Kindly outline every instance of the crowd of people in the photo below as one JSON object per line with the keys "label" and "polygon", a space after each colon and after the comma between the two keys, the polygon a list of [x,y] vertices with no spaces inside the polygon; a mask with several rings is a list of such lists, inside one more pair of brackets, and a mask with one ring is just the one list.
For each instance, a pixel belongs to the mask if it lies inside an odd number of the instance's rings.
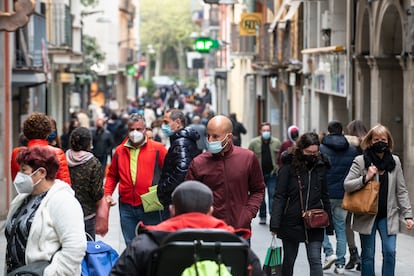
{"label": "crowd of people", "polygon": [[[13,201],[8,215],[5,234],[7,239],[6,267],[8,273],[27,264],[39,261],[49,262],[44,275],[78,275],[87,240],[108,233],[108,219],[113,205],[119,205],[120,225],[127,248],[113,269],[113,275],[120,275],[133,268],[137,271],[147,271],[148,245],[148,232],[155,231],[165,233],[182,228],[220,228],[235,233],[243,233],[242,238],[250,245],[251,224],[254,217],[259,216],[261,225],[269,225],[269,231],[283,241],[283,258],[282,271],[284,276],[292,276],[300,242],[305,242],[311,275],[321,275],[333,265],[335,274],[344,274],[345,269],[357,269],[365,276],[374,276],[375,238],[378,230],[383,244],[383,275],[394,275],[395,265],[396,237],[401,215],[409,231],[414,227],[411,206],[399,158],[392,153],[394,142],[391,134],[385,126],[375,125],[368,132],[360,120],[353,121],[344,128],[340,121],[329,121],[327,134],[321,136],[313,132],[300,133],[299,128],[293,125],[287,129],[287,139],[282,142],[272,135],[272,125],[266,121],[261,124],[258,136],[250,140],[248,148],[241,147],[241,135],[248,131],[234,114],[228,116],[216,115],[210,110],[211,94],[206,88],[202,97],[191,97],[175,92],[158,91],[150,97],[135,101],[124,111],[109,110],[105,116],[92,119],[83,112],[74,113],[62,135],[57,134],[59,127],[51,117],[37,112],[30,114],[24,122],[20,146],[12,150],[11,175],[18,194]],[[376,178],[380,183],[378,215],[352,214],[341,208],[344,193],[361,189],[370,180]],[[316,208],[325,210],[329,218],[329,227],[311,229],[305,227],[301,211]],[[145,211],[141,197],[156,185],[158,199],[164,208],[154,211]],[[263,275],[257,258],[252,251],[248,260],[253,267],[253,275]],[[354,230],[358,233],[361,241],[361,256],[356,246]],[[119,194],[119,202],[114,202],[112,195],[117,187]],[[334,234],[336,241],[335,250],[327,236]],[[345,259],[347,243],[351,255],[347,264]],[[322,251],[326,259],[322,263]]]}

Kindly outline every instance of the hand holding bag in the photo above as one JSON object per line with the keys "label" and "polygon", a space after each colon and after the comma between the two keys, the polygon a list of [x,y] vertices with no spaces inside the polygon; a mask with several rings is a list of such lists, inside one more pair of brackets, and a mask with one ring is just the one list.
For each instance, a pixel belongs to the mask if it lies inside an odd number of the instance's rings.
{"label": "hand holding bag", "polygon": [[160,202],[157,195],[157,185],[156,185],[149,187],[149,192],[141,195],[142,204],[143,206],[144,212],[150,212],[163,210],[164,208],[162,204]]}
{"label": "hand holding bag", "polygon": [[378,211],[378,196],[380,185],[379,181],[370,180],[365,186],[360,189],[356,191],[350,192],[345,192],[344,197],[342,203],[342,208],[356,214],[365,214],[376,215]]}
{"label": "hand holding bag", "polygon": [[141,195],[141,199],[143,208],[145,213],[149,212],[160,211],[164,209],[164,206],[161,204],[157,195],[157,184],[159,180],[160,176],[160,169],[158,163],[159,151],[156,152],[156,153],[154,169],[154,176],[152,181],[152,185],[147,193]]}
{"label": "hand holding bag", "polygon": [[282,247],[277,245],[277,242],[275,236],[273,236],[272,239],[271,243],[267,251],[263,267],[263,270],[267,276],[281,276],[282,274]]}

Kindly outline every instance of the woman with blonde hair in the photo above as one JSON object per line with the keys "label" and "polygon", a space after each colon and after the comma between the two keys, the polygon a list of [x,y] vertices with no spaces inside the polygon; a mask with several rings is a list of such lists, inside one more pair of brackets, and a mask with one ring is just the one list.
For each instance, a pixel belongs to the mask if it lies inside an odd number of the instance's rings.
{"label": "woman with blonde hair", "polygon": [[411,230],[414,225],[413,216],[409,197],[403,174],[400,158],[392,153],[394,141],[390,132],[385,126],[378,124],[369,130],[361,142],[361,147],[364,152],[355,158],[347,176],[344,182],[344,188],[346,192],[351,192],[356,191],[362,188],[371,180],[375,180],[380,182],[379,196],[378,201],[378,212],[376,215],[364,214],[353,214],[353,218],[352,229],[360,233],[361,245],[361,276],[375,276],[375,254],[376,232],[378,231],[381,237],[383,258],[382,267],[382,276],[393,276],[395,272],[396,240],[396,236],[399,231],[400,216],[405,223],[407,230]]}

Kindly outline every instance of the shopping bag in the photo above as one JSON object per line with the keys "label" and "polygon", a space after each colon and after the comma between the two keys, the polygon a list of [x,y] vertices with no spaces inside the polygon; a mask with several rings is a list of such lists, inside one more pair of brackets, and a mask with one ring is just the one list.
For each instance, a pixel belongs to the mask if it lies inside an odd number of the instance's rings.
{"label": "shopping bag", "polygon": [[157,185],[154,185],[149,188],[149,192],[141,195],[142,204],[143,206],[144,212],[150,212],[163,210],[164,208],[162,204],[160,202],[157,195]]}
{"label": "shopping bag", "polygon": [[282,247],[278,245],[275,237],[273,235],[271,243],[267,251],[263,267],[263,270],[267,276],[281,276],[282,274]]}

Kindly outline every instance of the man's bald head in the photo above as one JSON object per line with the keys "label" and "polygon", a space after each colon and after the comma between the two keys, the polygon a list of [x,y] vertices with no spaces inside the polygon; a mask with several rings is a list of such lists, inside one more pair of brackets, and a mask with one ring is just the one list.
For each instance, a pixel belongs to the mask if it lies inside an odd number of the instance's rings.
{"label": "man's bald head", "polygon": [[217,115],[210,119],[208,123],[207,128],[209,128],[209,127],[213,129],[219,130],[219,129],[224,131],[228,133],[229,132],[231,133],[233,130],[233,125],[230,119],[227,117],[223,115]]}
{"label": "man's bald head", "polygon": [[214,153],[220,153],[217,151],[211,150],[209,146],[213,143],[216,143],[220,141],[222,148],[220,152],[222,153],[226,152],[231,148],[232,144],[233,134],[232,135],[233,126],[231,121],[228,117],[221,115],[217,115],[210,119],[207,125],[206,131],[208,143],[208,150]]}

